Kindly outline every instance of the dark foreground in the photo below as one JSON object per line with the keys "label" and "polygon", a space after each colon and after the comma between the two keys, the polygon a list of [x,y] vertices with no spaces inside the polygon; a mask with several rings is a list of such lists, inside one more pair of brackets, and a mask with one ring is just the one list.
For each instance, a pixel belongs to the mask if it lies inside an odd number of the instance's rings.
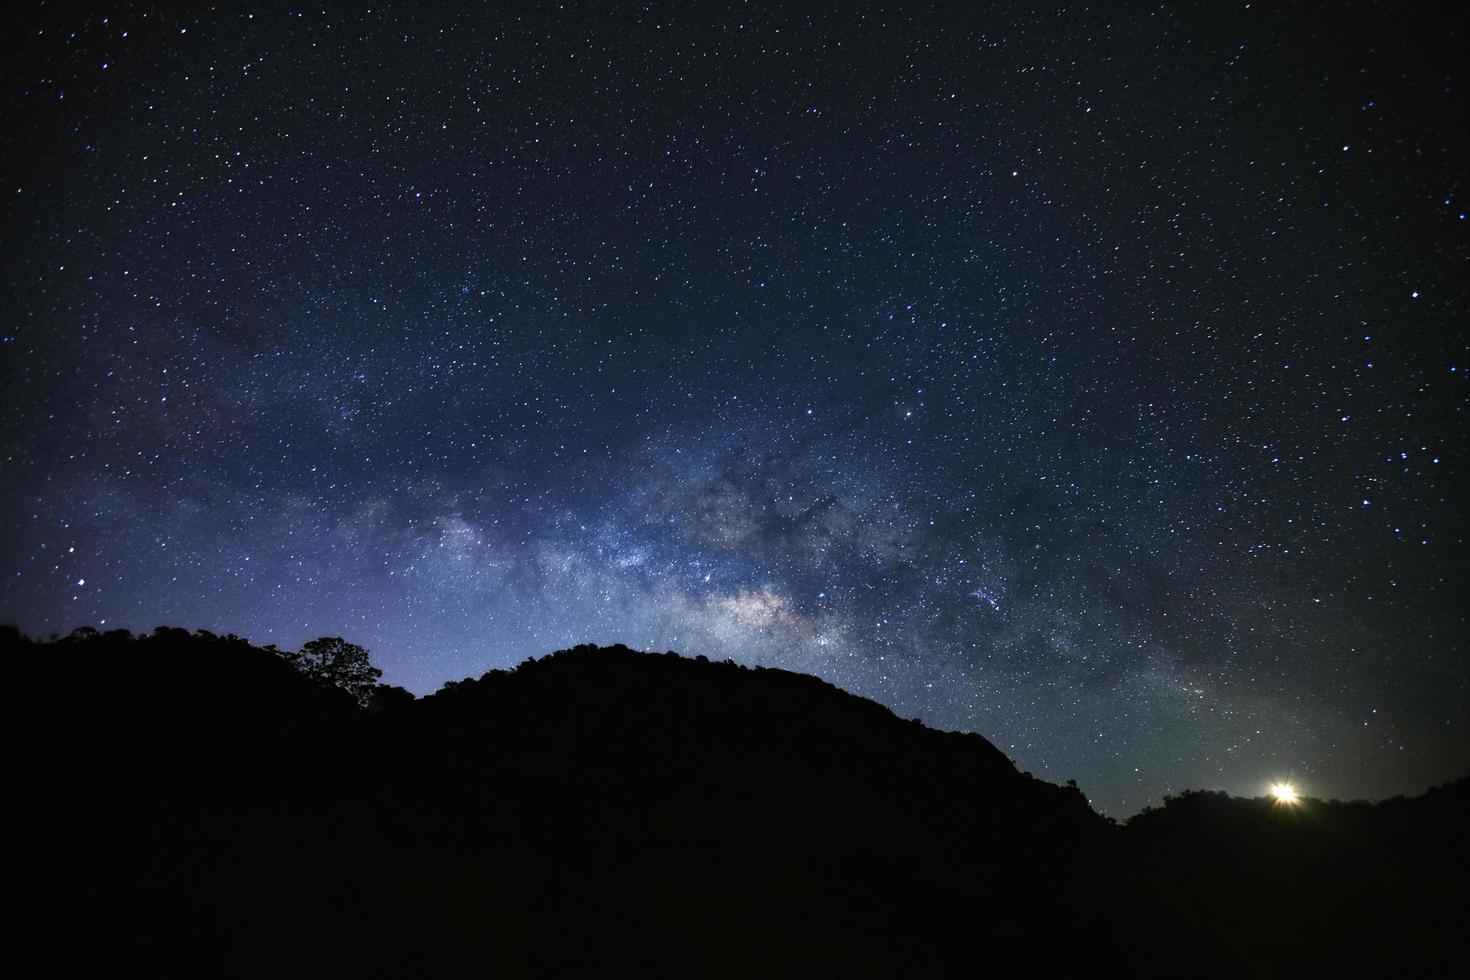
{"label": "dark foreground", "polygon": [[1092,813],[1080,792],[1025,776],[982,737],[934,732],[807,676],[614,649],[578,648],[421,699],[380,687],[362,708],[352,696],[308,679],[278,656],[233,639],[166,629],[146,638],[87,634],[45,645],[0,635],[0,751],[7,782],[0,961],[12,977],[108,973],[174,975],[793,976],[1175,975],[1188,976],[1460,975],[1470,796],[1467,780],[1408,801],[1290,806],[1190,793],[1119,828]]}

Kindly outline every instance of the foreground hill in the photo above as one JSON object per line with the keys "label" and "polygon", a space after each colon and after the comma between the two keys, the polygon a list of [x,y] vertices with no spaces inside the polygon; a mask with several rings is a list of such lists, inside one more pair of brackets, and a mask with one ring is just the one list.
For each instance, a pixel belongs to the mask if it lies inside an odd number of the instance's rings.
{"label": "foreground hill", "polygon": [[14,791],[5,861],[6,960],[30,975],[73,973],[99,963],[170,973],[399,975],[468,970],[489,975],[937,976],[1111,970],[1272,975],[1312,965],[1390,963],[1436,966],[1457,920],[1445,903],[1464,878],[1464,785],[1389,810],[1312,804],[1289,815],[1262,803],[1192,793],[1119,829],[1090,811],[1080,792],[1031,779],[980,736],[938,733],[806,675],[583,646],[414,699],[392,688],[351,695],[303,675],[278,654],[232,638],[162,629],[149,637],[85,633],[48,645],[0,635],[0,751]]}

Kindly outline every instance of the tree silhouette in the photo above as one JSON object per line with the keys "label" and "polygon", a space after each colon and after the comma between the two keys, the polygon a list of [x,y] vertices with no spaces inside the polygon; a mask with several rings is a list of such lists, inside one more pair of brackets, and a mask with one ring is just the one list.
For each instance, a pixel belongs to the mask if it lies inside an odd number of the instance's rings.
{"label": "tree silhouette", "polygon": [[367,650],[340,637],[322,637],[305,643],[301,651],[284,654],[286,659],[303,674],[319,682],[339,688],[363,705],[367,704],[382,672],[371,664]]}
{"label": "tree silhouette", "polygon": [[416,699],[412,693],[401,687],[380,684],[371,688],[363,704],[372,712],[377,713],[402,710],[405,705],[412,704]]}

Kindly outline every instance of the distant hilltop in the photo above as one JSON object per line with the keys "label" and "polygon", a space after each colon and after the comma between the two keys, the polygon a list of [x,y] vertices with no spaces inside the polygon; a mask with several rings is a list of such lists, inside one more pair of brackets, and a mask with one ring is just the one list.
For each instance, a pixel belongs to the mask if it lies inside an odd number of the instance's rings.
{"label": "distant hilltop", "polygon": [[102,963],[224,975],[348,973],[373,977],[469,969],[496,976],[567,976],[600,973],[694,976],[946,976],[994,971],[1283,976],[1380,968],[1432,973],[1451,961],[1467,858],[1470,782],[1386,804],[1278,804],[1202,792],[1184,794],[1120,827],[1092,812],[1080,791],[1031,778],[979,735],[937,732],[807,675],[587,645],[448,685],[423,699],[380,684],[364,650],[337,637],[292,651],[255,647],[240,638],[164,627],[147,636],[85,630],[45,643],[0,630],[0,727],[14,798],[3,912],[16,927],[5,954],[30,976],[77,972]]}

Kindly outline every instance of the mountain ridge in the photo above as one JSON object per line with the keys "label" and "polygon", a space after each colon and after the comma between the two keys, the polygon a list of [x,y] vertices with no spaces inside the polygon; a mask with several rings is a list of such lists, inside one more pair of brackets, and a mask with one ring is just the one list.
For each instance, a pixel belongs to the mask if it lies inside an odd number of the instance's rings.
{"label": "mountain ridge", "polygon": [[[333,687],[329,672],[306,676],[299,656],[228,637],[163,628],[146,637],[86,631],[46,644],[0,630],[0,742],[16,793],[3,915],[18,926],[5,956],[39,975],[71,974],[99,962],[136,962],[229,975],[487,970],[509,976],[560,976],[612,971],[711,976],[960,976],[980,968],[1063,975],[1105,964],[1149,976],[1172,972],[1182,959],[1196,975],[1268,975],[1409,963],[1431,974],[1453,954],[1454,903],[1468,866],[1460,819],[1470,812],[1470,781],[1388,806],[1304,803],[1297,807],[1190,792],[1121,826],[1093,812],[1078,788],[1036,780],[979,735],[936,731],[810,675],[610,647],[581,646],[445,686],[422,699],[380,684]],[[328,646],[347,658],[366,652],[334,638]]]}

